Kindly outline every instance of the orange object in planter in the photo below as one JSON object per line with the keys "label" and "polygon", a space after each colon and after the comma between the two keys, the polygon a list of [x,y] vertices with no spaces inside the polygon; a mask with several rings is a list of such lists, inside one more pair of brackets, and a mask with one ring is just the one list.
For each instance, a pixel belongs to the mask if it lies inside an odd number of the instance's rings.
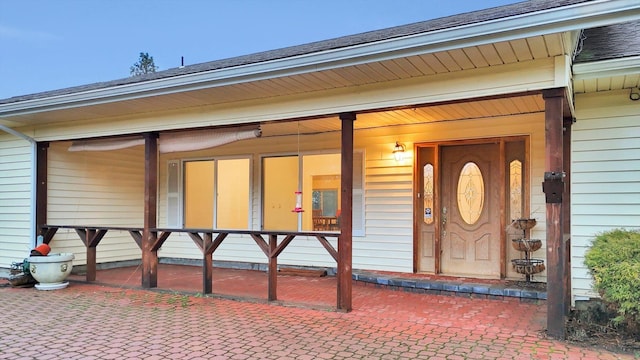
{"label": "orange object in planter", "polygon": [[[32,250],[31,255],[39,255],[44,256],[48,255],[51,250],[50,246],[47,244],[41,244],[34,249]],[[34,252],[37,252],[37,254],[34,254]]]}

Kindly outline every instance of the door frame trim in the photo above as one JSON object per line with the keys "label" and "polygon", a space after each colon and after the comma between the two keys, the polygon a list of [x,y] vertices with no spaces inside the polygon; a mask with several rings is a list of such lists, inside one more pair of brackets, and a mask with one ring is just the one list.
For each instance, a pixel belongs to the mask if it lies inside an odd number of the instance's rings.
{"label": "door frame trim", "polygon": [[[523,214],[530,214],[530,165],[530,135],[516,135],[511,136],[481,138],[423,142],[415,142],[413,148],[414,152],[413,177],[413,191],[412,196],[413,200],[413,273],[419,272],[420,221],[422,221],[421,200],[416,197],[417,192],[422,192],[421,186],[420,155],[420,148],[431,146],[434,150],[434,185],[437,189],[434,195],[434,208],[441,209],[440,176],[441,148],[449,146],[495,143],[499,144],[500,149],[499,160],[500,164],[499,168],[500,188],[504,190],[500,194],[500,207],[499,211],[500,221],[500,229],[505,229],[507,225],[506,220],[506,185],[506,165],[505,142],[524,141],[524,147],[523,182],[522,187],[526,192],[523,197]],[[435,274],[441,274],[441,214],[438,210],[434,215],[435,247]],[[506,231],[500,231],[500,277],[505,279],[507,272],[507,262]]]}

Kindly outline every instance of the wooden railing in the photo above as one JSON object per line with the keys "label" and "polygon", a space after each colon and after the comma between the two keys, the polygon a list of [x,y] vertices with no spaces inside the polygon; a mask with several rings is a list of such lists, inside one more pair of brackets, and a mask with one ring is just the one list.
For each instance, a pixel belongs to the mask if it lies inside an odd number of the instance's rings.
{"label": "wooden railing", "polygon": [[[96,260],[97,246],[108,231],[127,231],[132,237],[142,251],[143,263],[145,256],[151,256],[150,265],[157,267],[157,252],[172,233],[184,233],[188,235],[201,251],[203,255],[203,294],[210,294],[213,290],[213,254],[226,238],[231,234],[248,235],[252,238],[268,259],[268,301],[277,300],[277,258],[288,245],[297,237],[307,237],[316,238],[334,260],[338,262],[338,252],[326,238],[340,237],[339,232],[301,232],[238,230],[158,228],[150,228],[150,239],[146,244],[143,237],[144,228],[122,227],[112,227],[69,225],[45,225],[40,228],[44,243],[49,243],[59,229],[73,229],[84,243],[87,252],[86,281],[96,281]],[[145,287],[154,287],[157,282],[157,271],[149,271],[148,273],[143,270],[142,279],[143,288],[147,284],[152,284]],[[146,276],[155,276],[155,279],[144,278]],[[279,237],[283,238],[278,242]]]}

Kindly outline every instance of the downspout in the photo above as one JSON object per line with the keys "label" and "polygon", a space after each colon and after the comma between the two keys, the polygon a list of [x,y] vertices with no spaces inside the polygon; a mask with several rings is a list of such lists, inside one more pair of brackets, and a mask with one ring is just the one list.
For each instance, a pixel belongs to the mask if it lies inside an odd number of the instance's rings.
{"label": "downspout", "polygon": [[0,125],[0,130],[25,140],[32,144],[31,155],[32,170],[31,175],[31,200],[30,211],[31,217],[30,222],[31,248],[37,247],[36,230],[36,194],[37,172],[37,141],[27,135],[1,124]]}

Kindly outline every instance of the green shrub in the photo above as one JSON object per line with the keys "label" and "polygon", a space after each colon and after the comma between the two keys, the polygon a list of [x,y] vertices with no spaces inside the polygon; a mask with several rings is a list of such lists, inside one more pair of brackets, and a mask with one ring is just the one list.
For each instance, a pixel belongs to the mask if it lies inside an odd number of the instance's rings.
{"label": "green shrub", "polygon": [[585,255],[585,263],[594,278],[594,285],[604,301],[616,311],[617,315],[613,320],[614,325],[624,325],[633,330],[637,330],[640,323],[640,230],[633,230],[615,229],[598,235],[594,240],[592,246]]}

